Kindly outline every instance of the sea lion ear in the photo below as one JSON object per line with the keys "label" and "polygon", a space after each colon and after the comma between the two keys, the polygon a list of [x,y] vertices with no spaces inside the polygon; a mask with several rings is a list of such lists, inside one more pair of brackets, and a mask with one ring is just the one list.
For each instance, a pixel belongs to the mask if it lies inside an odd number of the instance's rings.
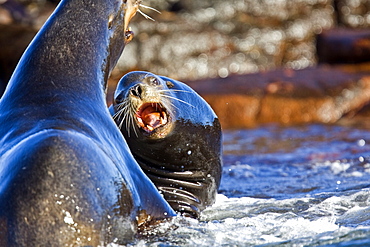
{"label": "sea lion ear", "polygon": [[170,81],[166,81],[166,84],[168,88],[170,88],[174,87],[174,84]]}

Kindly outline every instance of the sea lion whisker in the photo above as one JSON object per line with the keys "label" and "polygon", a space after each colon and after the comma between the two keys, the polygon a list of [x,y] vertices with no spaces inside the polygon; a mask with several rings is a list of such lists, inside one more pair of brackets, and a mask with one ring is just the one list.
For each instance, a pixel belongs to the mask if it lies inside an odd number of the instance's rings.
{"label": "sea lion whisker", "polygon": [[[171,102],[167,103],[173,108],[178,109],[176,110],[180,110],[180,108],[175,105],[175,104]],[[166,107],[166,109],[170,109],[172,108]],[[170,113],[170,115],[171,115],[171,114]]]}
{"label": "sea lion whisker", "polygon": [[125,123],[127,132],[129,137],[130,137],[130,129],[129,127],[132,120],[132,116],[129,111],[126,111],[125,114],[124,118],[122,120],[121,125],[122,127],[123,123]]}
{"label": "sea lion whisker", "polygon": [[123,114],[122,120],[121,118],[120,122],[120,126],[119,124],[120,128],[121,128],[124,121],[126,117],[125,113],[125,109],[123,109],[120,111],[120,115],[119,113],[118,119],[120,119]]}
{"label": "sea lion whisker", "polygon": [[136,130],[136,124],[133,116],[131,114],[130,120],[131,122],[130,127],[131,125],[133,129],[136,137],[138,137],[138,134]]}
{"label": "sea lion whisker", "polygon": [[153,18],[143,12],[139,9],[136,11],[138,12],[144,17],[147,19],[154,21],[155,21]]}
{"label": "sea lion whisker", "polygon": [[129,115],[129,118],[127,122],[126,120],[126,129],[128,130],[128,134],[130,138],[130,127],[128,126],[132,126],[133,129],[136,137],[138,137],[138,134],[136,130],[137,125],[136,125],[134,116],[136,115],[136,111],[135,107],[131,104],[128,105],[130,105],[130,109],[128,109],[132,112],[127,114]]}
{"label": "sea lion whisker", "polygon": [[152,7],[141,4],[139,4],[139,6],[144,8],[149,9],[158,13],[160,14],[162,13],[158,10]]}
{"label": "sea lion whisker", "polygon": [[118,119],[119,117],[122,113],[123,109],[119,109],[112,117],[115,121],[117,117]]}
{"label": "sea lion whisker", "polygon": [[[129,116],[127,121],[124,121],[122,120],[121,124],[122,126],[123,122],[125,122],[126,127],[126,131],[127,131],[129,138],[130,136],[130,131],[129,124],[131,117],[132,116]],[[122,129],[121,127],[120,129]]]}
{"label": "sea lion whisker", "polygon": [[113,119],[116,119],[117,117],[119,118],[121,116],[123,112],[127,110],[128,105],[128,101],[127,103],[126,100],[125,101],[117,105],[117,110],[118,108],[117,114],[116,112],[113,116]]}
{"label": "sea lion whisker", "polygon": [[[132,126],[133,129],[136,137],[138,137],[138,134],[136,129],[136,125],[133,123]],[[132,122],[134,122],[133,118],[132,121]]]}
{"label": "sea lion whisker", "polygon": [[121,110],[121,114],[124,114],[121,120],[120,125],[120,129],[122,129],[122,126],[125,121],[126,125],[126,131],[127,129],[129,134],[129,129],[127,127],[127,119],[130,118],[130,114],[128,108],[129,108],[129,104],[126,104],[124,108]]}
{"label": "sea lion whisker", "polygon": [[165,102],[164,100],[161,104],[162,108],[166,109],[166,110],[170,116],[172,113],[172,108],[174,108],[179,109],[175,106],[177,105],[175,105],[170,101],[165,100]]}
{"label": "sea lion whisker", "polygon": [[164,89],[162,90],[157,90],[160,92],[181,92],[188,93],[192,93],[194,92],[184,90],[172,89]]}
{"label": "sea lion whisker", "polygon": [[[113,115],[113,118],[114,120],[122,118],[119,123],[119,127],[121,130],[123,123],[129,114],[128,111],[129,104],[127,100],[124,101],[118,105],[117,104],[117,109],[119,109],[116,114]],[[123,114],[123,118],[122,116]]]}
{"label": "sea lion whisker", "polygon": [[[124,106],[126,105],[123,103],[125,102],[121,103],[116,106],[118,111],[120,111],[121,111]],[[118,114],[118,112],[115,114],[114,115],[114,116]]]}
{"label": "sea lion whisker", "polygon": [[176,100],[180,102],[188,105],[194,108],[196,107],[191,104],[187,102],[174,97],[170,96],[164,94],[164,95],[161,96],[169,98],[175,100]]}

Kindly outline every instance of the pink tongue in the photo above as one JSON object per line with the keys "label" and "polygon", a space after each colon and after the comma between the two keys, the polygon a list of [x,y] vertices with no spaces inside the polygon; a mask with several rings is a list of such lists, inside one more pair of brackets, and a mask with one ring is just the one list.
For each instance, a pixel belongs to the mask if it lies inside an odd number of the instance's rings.
{"label": "pink tongue", "polygon": [[149,106],[143,110],[141,114],[143,122],[147,125],[148,125],[154,128],[160,125],[160,112],[157,111],[156,108]]}

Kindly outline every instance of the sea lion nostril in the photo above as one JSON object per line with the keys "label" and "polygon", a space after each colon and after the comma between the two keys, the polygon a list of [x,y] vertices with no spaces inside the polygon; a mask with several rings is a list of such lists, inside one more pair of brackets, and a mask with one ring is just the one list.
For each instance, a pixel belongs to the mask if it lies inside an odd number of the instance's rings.
{"label": "sea lion nostril", "polygon": [[133,87],[130,91],[132,95],[137,97],[141,98],[142,90],[140,85],[137,85]]}

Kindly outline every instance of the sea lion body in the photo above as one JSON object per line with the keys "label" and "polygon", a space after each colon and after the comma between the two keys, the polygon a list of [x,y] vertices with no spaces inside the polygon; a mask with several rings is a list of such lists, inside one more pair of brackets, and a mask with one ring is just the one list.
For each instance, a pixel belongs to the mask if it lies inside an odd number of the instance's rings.
{"label": "sea lion body", "polygon": [[127,24],[136,10],[135,1],[77,0],[63,0],[24,53],[0,101],[0,246],[96,246],[114,242],[122,244],[131,241],[136,232],[137,225],[149,219],[161,219],[175,214],[171,208],[137,164],[119,130],[111,118],[105,102],[105,89],[108,76],[120,56],[125,44],[130,39]]}
{"label": "sea lion body", "polygon": [[214,203],[216,193],[220,183],[222,162],[221,156],[222,150],[221,140],[222,136],[219,120],[209,105],[193,90],[184,83],[165,77],[146,72],[131,72],[123,77],[118,84],[114,97],[114,102],[110,109],[111,113],[124,136],[134,156],[143,170],[153,182],[169,203],[176,211],[182,214],[197,218],[201,210]]}

